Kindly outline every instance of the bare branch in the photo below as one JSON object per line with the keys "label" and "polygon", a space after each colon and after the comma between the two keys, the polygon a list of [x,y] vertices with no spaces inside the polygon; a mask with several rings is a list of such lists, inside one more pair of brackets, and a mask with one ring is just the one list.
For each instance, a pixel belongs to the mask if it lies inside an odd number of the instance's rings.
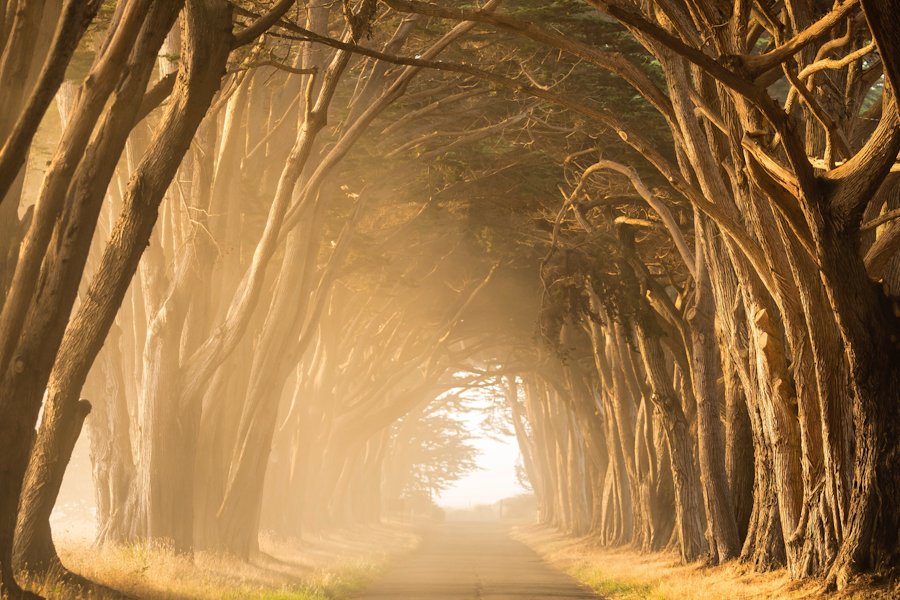
{"label": "bare branch", "polygon": [[248,69],[264,67],[270,67],[293,74],[300,75],[314,74],[318,71],[316,67],[304,68],[296,68],[280,62],[272,60],[264,60],[260,61],[256,61],[242,66],[243,69]]}
{"label": "bare branch", "polygon": [[749,55],[742,57],[743,63],[756,78],[769,70],[783,63],[795,54],[811,43],[830,32],[830,30],[849,14],[849,12],[859,4],[859,0],[846,0],[820,19],[801,32],[770,51],[759,55]]}
{"label": "bare branch", "polygon": [[844,67],[855,61],[860,59],[876,50],[876,43],[873,41],[864,46],[838,59],[825,59],[819,60],[803,68],[798,74],[799,79],[805,79],[814,74],[824,70],[836,70]]}
{"label": "bare branch", "polygon": [[600,160],[586,170],[570,200],[574,200],[576,192],[580,190],[587,175],[602,169],[612,170],[627,177],[636,191],[659,217],[672,239],[676,248],[692,278],[696,279],[695,261],[693,252],[689,247],[679,226],[668,207],[661,201],[648,189],[634,169],[621,163],[609,160]]}
{"label": "bare branch", "polygon": [[871,32],[878,46],[880,56],[884,65],[885,76],[895,91],[900,90],[900,15],[895,0],[861,0],[862,7]]}
{"label": "bare branch", "polygon": [[883,214],[865,223],[861,226],[861,230],[866,231],[874,229],[884,224],[897,219],[900,218],[900,209],[894,209]]}
{"label": "bare branch", "polygon": [[[286,14],[289,9],[295,4],[296,0],[280,0],[270,11],[259,17],[243,30],[234,35],[232,47],[237,48],[251,43],[264,33]],[[236,11],[239,7],[235,6]]]}
{"label": "bare branch", "polygon": [[885,87],[886,100],[881,120],[865,145],[852,157],[841,165],[827,172],[824,177],[829,184],[828,196],[832,210],[843,218],[849,220],[847,224],[858,226],[862,218],[863,207],[876,192],[895,165],[900,149],[900,114],[890,86]]}

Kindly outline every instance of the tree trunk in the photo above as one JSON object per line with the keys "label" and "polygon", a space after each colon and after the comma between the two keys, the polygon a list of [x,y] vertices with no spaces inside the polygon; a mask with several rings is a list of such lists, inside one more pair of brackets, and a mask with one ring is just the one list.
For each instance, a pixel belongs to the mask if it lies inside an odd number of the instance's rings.
{"label": "tree trunk", "polygon": [[92,413],[87,421],[91,442],[91,458],[97,502],[97,543],[101,544],[106,542],[123,543],[135,541],[136,502],[135,495],[136,474],[130,429],[131,425],[123,368],[120,358],[122,350],[119,327],[114,325],[100,355],[99,369],[102,380],[92,387],[97,399],[94,403]]}
{"label": "tree trunk", "polygon": [[754,448],[751,424],[743,391],[731,358],[722,356],[726,407],[725,427],[726,451],[725,456],[729,487],[733,501],[735,521],[738,529],[738,536],[741,543],[746,539],[750,517],[753,508]]}
{"label": "tree trunk", "polygon": [[[48,518],[57,497],[65,468],[80,430],[82,418],[77,427],[70,415],[77,414],[77,399],[89,371],[121,304],[157,217],[158,206],[218,88],[230,47],[230,10],[214,1],[208,5],[192,1],[186,12],[187,42],[181,55],[186,71],[175,92],[173,101],[165,118],[166,126],[152,142],[147,154],[137,169],[126,193],[123,211],[85,300],[67,328],[60,345],[60,355],[50,375],[47,414],[60,418],[43,419],[30,469],[29,488],[35,488],[23,498],[19,535],[24,540],[20,546],[20,555],[35,569],[57,562],[50,537]],[[172,356],[177,356],[177,343]],[[35,548],[27,547],[32,542],[36,544]]]}
{"label": "tree trunk", "polygon": [[829,222],[826,226],[820,247],[823,278],[828,297],[837,319],[846,348],[854,394],[854,414],[856,459],[848,515],[841,547],[829,573],[829,581],[842,587],[860,572],[871,570],[888,570],[897,566],[900,556],[900,506],[889,499],[900,498],[900,407],[897,400],[900,387],[900,326],[889,301],[868,278],[854,231],[839,233]]}
{"label": "tree trunk", "polygon": [[694,469],[694,462],[688,424],[683,413],[680,402],[672,388],[666,369],[663,351],[658,339],[649,330],[647,324],[639,323],[635,326],[637,341],[652,390],[652,400],[662,413],[671,457],[675,496],[676,528],[678,535],[680,553],[682,561],[689,562],[698,558],[704,549],[701,519],[701,508],[699,479]]}
{"label": "tree trunk", "polygon": [[[698,269],[694,305],[687,318],[690,325],[693,392],[697,402],[697,434],[702,488],[708,522],[707,542],[712,561],[720,563],[737,556],[740,552],[740,544],[732,499],[727,477],[720,415],[719,390],[717,384],[720,363],[716,354],[714,318],[714,305],[705,258],[701,255],[698,259]],[[702,253],[702,247],[698,245],[698,254]]]}
{"label": "tree trunk", "polygon": [[0,413],[13,416],[0,423],[0,523],[0,570],[3,576],[2,585],[16,593],[10,565],[18,504],[41,400],[73,305],[106,187],[125,142],[138,107],[132,99],[145,89],[156,53],[176,17],[179,6],[174,4],[150,10],[134,44],[135,50],[121,81],[110,99],[100,127],[87,146],[75,179],[67,182],[74,194],[61,215],[44,213],[39,220],[37,213],[25,245],[30,248],[30,261],[20,261],[0,319],[0,378]]}
{"label": "tree trunk", "polygon": [[20,510],[15,539],[13,562],[16,569],[36,573],[42,573],[61,566],[51,535],[49,520],[64,475],[85,419],[91,411],[91,404],[84,399],[73,402],[59,402],[59,389],[51,388],[41,422],[41,431],[54,430],[54,443],[50,444],[43,440],[39,432],[30,460],[20,501]]}

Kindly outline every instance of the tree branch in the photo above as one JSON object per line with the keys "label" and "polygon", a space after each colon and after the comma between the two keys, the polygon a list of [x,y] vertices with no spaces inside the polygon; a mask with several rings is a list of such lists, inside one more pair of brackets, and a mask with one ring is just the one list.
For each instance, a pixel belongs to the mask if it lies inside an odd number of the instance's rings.
{"label": "tree branch", "polygon": [[58,28],[52,40],[50,50],[26,105],[19,116],[11,133],[0,150],[0,204],[2,202],[25,162],[32,141],[42,119],[64,79],[66,69],[82,36],[99,9],[100,0],[69,0],[64,7],[60,16]]}
{"label": "tree branch", "polygon": [[859,59],[877,50],[875,42],[873,41],[864,46],[838,59],[821,59],[804,67],[798,74],[799,79],[805,79],[814,74],[824,70],[833,70],[840,69]]}
{"label": "tree branch", "polygon": [[741,56],[721,56],[718,61],[697,48],[690,46],[657,24],[650,21],[638,12],[612,3],[608,0],[587,0],[590,4],[656,41],[703,70],[718,81],[755,105],[772,125],[781,138],[783,148],[796,175],[800,189],[808,199],[818,198],[814,171],[806,156],[802,140],[798,139],[793,121],[769,95],[765,89],[755,83],[752,73],[748,72]]}
{"label": "tree branch", "polygon": [[741,60],[754,78],[781,64],[808,45],[828,33],[831,29],[845,18],[849,12],[859,4],[859,0],[846,0],[820,19],[790,39],[779,45],[774,49],[763,54],[743,56]]}
{"label": "tree branch", "polygon": [[176,80],[177,72],[172,72],[163,77],[155,82],[151,88],[144,94],[135,122],[138,123],[146,117],[171,95]]}
{"label": "tree branch", "polygon": [[900,111],[891,88],[886,85],[884,111],[877,127],[861,150],[843,164],[827,172],[824,177],[828,185],[828,199],[832,212],[847,225],[859,225],[862,219],[864,206],[877,191],[897,160],[900,149]]}
{"label": "tree branch", "polygon": [[646,158],[666,179],[675,189],[707,215],[731,238],[752,264],[758,275],[769,290],[776,294],[777,289],[773,276],[760,248],[741,225],[732,219],[716,204],[708,200],[685,180],[674,166],[655,149],[655,145],[627,126],[608,111],[587,106],[561,95],[488,71],[467,64],[396,56],[354,44],[319,35],[295,25],[287,24],[289,30],[300,34],[303,41],[315,42],[397,64],[455,72],[473,76],[514,92],[527,94],[564,107],[604,125],[617,132],[620,138]]}
{"label": "tree branch", "polygon": [[696,279],[696,266],[693,252],[689,247],[679,226],[666,205],[653,195],[640,178],[633,168],[611,160],[600,160],[594,166],[598,168],[612,170],[627,177],[636,191],[660,218],[671,237],[684,263],[692,278]]}
{"label": "tree branch", "polygon": [[862,7],[871,32],[878,46],[880,56],[884,65],[885,76],[890,82],[896,93],[900,88],[900,13],[895,0],[861,0]]}
{"label": "tree branch", "polygon": [[428,16],[475,22],[489,25],[497,29],[511,31],[543,44],[562,50],[621,77],[627,82],[664,116],[670,123],[674,123],[674,114],[671,102],[666,95],[639,67],[628,60],[621,53],[602,52],[586,44],[540,27],[532,23],[517,20],[508,16],[480,11],[468,11],[443,7],[430,3],[417,0],[384,0],[386,4],[399,11],[416,13]]}
{"label": "tree branch", "polygon": [[[283,17],[294,4],[296,0],[280,0],[270,11],[265,14],[260,16],[247,27],[234,35],[232,47],[237,48],[253,42],[258,37],[264,33]],[[234,6],[236,11],[240,7]]]}

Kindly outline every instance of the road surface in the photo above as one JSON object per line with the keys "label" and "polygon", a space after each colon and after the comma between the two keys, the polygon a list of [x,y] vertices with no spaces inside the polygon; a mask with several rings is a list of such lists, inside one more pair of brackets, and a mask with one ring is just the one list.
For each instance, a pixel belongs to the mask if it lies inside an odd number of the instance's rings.
{"label": "road surface", "polygon": [[359,595],[355,600],[538,600],[542,599],[565,600],[595,599],[599,597],[567,575],[549,566],[531,549],[510,537],[507,528],[492,523],[446,523],[427,531],[419,547],[409,555],[399,558],[380,579]]}

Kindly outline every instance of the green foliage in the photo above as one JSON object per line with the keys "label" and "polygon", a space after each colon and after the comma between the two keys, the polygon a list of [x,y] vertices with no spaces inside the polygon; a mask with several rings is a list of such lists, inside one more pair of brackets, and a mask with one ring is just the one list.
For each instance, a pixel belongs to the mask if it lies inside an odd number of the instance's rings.
{"label": "green foliage", "polygon": [[589,561],[580,561],[568,569],[569,574],[590,587],[602,597],[612,600],[666,600],[665,596],[649,583],[630,583],[615,579],[595,564]]}
{"label": "green foliage", "polygon": [[[399,471],[407,474],[399,494],[403,497],[431,496],[439,493],[459,479],[477,468],[478,450],[470,444],[473,437],[466,424],[454,414],[452,404],[438,399],[422,415],[412,414],[394,428],[394,438],[399,438],[395,447],[400,449],[397,458],[405,464]],[[407,423],[407,419],[414,419],[413,423]]]}

